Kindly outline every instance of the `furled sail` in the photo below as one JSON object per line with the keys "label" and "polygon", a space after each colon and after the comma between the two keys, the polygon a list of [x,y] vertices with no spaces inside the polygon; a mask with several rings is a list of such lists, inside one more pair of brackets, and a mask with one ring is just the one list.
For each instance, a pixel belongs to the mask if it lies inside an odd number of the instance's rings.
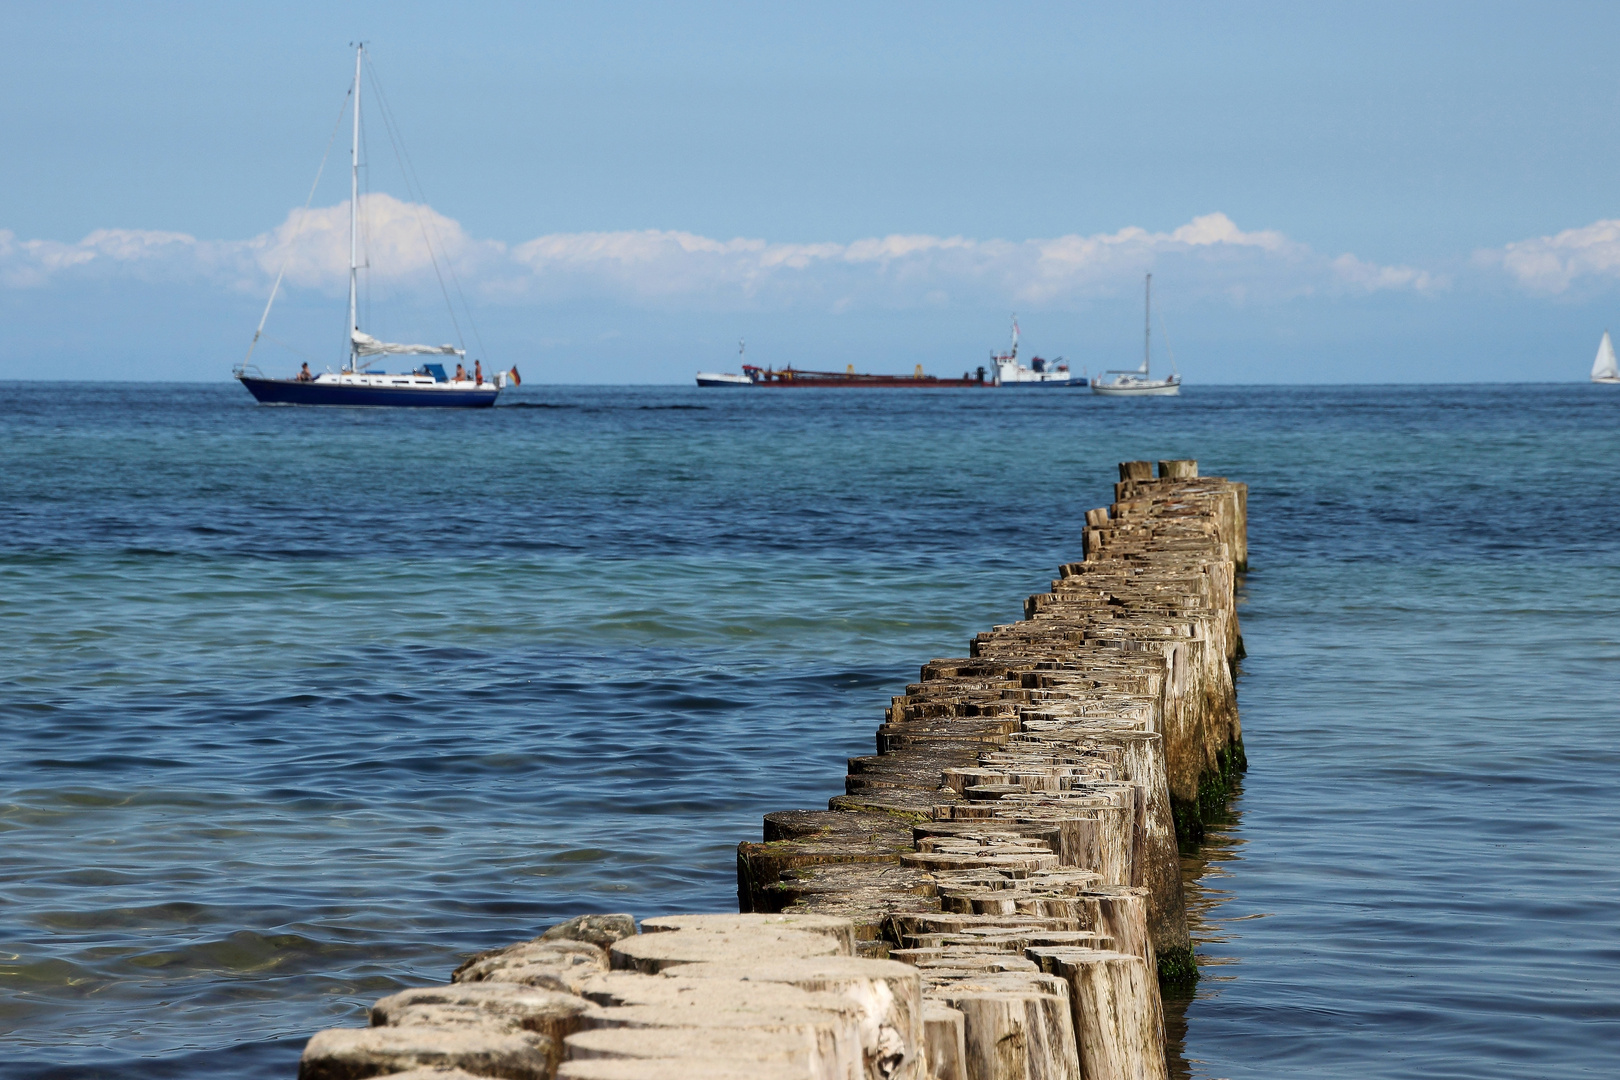
{"label": "furled sail", "polygon": [[351,338],[355,355],[362,357],[388,355],[465,355],[464,351],[447,344],[438,346],[419,344],[402,344],[383,342],[355,328],[352,332]]}
{"label": "furled sail", "polygon": [[1609,333],[1605,330],[1591,373],[1591,380],[1611,381],[1620,380],[1620,366],[1617,366],[1616,356]]}

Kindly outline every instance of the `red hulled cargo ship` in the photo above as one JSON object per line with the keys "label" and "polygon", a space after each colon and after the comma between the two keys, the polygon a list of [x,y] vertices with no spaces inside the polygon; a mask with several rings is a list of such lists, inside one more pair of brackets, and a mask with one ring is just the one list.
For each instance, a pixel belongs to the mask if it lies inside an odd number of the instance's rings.
{"label": "red hulled cargo ship", "polygon": [[741,368],[751,384],[757,386],[794,387],[887,387],[942,388],[982,387],[992,385],[984,368],[979,368],[976,373],[966,373],[960,379],[946,378],[925,374],[920,364],[911,376],[856,373],[851,365],[845,372],[828,372],[803,370],[788,366],[781,369],[763,368],[745,363]]}

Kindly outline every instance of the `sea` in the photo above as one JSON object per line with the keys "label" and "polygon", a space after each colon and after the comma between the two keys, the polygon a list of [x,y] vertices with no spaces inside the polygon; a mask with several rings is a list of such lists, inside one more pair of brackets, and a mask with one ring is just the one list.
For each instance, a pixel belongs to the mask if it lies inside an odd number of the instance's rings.
{"label": "sea", "polygon": [[461,958],[590,910],[652,914],[735,909],[734,850],[772,809],[825,807],[853,755],[869,753],[886,705],[931,657],[963,656],[974,632],[1020,618],[1023,600],[1079,555],[1084,510],[1109,503],[1119,460],[1180,458],[1249,484],[1250,569],[1242,579],[1240,705],[1250,767],[1227,814],[1184,859],[1204,977],[1167,1009],[1178,1078],[1567,1078],[1620,1076],[1620,391],[1589,385],[1187,387],[1179,399],[1116,400],[1049,388],[943,391],[521,386],[489,412],[259,408],[237,385],[7,383],[0,398],[0,1076],[27,1080],[293,1078],[302,1044],[318,1028],[363,1025],[368,1003],[403,986],[442,983]]}

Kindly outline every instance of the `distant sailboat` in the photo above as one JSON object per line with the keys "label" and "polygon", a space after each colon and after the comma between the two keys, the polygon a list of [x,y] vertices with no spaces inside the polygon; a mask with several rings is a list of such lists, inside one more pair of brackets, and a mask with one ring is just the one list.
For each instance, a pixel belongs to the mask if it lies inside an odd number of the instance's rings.
{"label": "distant sailboat", "polygon": [[1153,380],[1150,373],[1151,339],[1151,272],[1145,278],[1144,358],[1141,367],[1134,369],[1110,369],[1103,374],[1115,376],[1106,382],[1101,376],[1092,379],[1090,385],[1094,394],[1109,396],[1170,396],[1179,394],[1181,379],[1172,362],[1172,373],[1164,379]]}
{"label": "distant sailboat", "polygon": [[1616,356],[1609,332],[1605,331],[1601,340],[1598,352],[1593,365],[1590,378],[1593,383],[1608,384],[1620,384],[1620,366],[1617,366]]}

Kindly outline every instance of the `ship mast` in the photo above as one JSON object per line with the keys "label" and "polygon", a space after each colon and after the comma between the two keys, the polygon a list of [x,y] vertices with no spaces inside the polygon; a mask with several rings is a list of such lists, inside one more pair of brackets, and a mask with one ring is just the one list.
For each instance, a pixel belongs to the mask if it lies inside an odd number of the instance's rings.
{"label": "ship mast", "polygon": [[1149,375],[1150,353],[1151,311],[1151,273],[1147,273],[1145,285],[1144,351],[1144,360],[1141,370],[1144,376]]}
{"label": "ship mast", "polygon": [[356,366],[356,348],[354,336],[358,330],[357,309],[358,233],[358,160],[360,133],[361,60],[363,52],[363,44],[357,44],[354,86],[354,110],[351,153],[351,245],[349,275],[349,369],[354,370]]}

